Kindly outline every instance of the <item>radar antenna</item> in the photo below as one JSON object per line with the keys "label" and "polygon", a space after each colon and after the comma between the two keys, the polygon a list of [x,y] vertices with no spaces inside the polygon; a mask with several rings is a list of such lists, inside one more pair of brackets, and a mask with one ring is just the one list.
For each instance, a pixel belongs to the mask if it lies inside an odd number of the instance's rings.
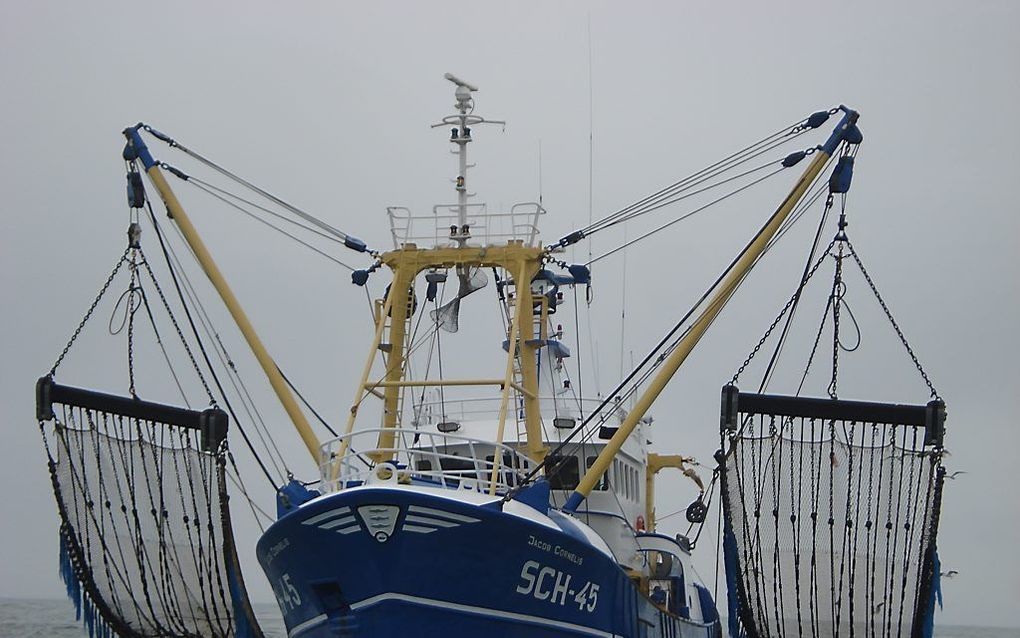
{"label": "radar antenna", "polygon": [[487,120],[481,116],[473,114],[474,106],[473,92],[479,91],[478,87],[465,81],[450,73],[445,73],[444,78],[456,85],[455,95],[457,114],[449,115],[443,118],[441,122],[432,125],[433,128],[452,125],[450,142],[457,145],[457,149],[452,152],[458,155],[458,172],[454,183],[458,198],[457,206],[458,216],[458,225],[451,227],[450,238],[456,241],[459,247],[464,247],[470,236],[470,226],[467,219],[468,198],[474,196],[467,190],[467,170],[475,166],[467,163],[467,144],[472,141],[471,127],[478,124],[499,124],[505,126],[505,121]]}

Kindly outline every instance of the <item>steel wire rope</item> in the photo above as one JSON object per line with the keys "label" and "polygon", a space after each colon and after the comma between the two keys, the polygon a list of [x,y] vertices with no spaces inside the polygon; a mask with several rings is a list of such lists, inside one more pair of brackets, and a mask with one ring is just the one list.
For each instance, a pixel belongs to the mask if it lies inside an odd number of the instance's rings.
{"label": "steel wire rope", "polygon": [[[581,352],[580,341],[580,333],[579,308],[577,292],[577,287],[573,285],[575,332],[575,347],[577,351],[577,390],[576,395],[579,418],[582,422],[585,418],[584,409],[584,401]],[[588,442],[582,440],[580,448],[582,463],[582,468],[586,471],[588,467]],[[590,524],[590,514],[588,514],[586,509],[585,522]]]}
{"label": "steel wire rope", "polygon": [[[763,233],[778,213],[776,210],[766,221],[694,304],[641,361],[616,387],[587,418],[564,439],[546,458],[547,459],[560,453],[578,433],[583,433],[596,415],[600,415],[613,398],[621,393],[638,374],[674,337],[688,320],[705,301]],[[545,459],[530,471],[522,482],[522,486],[532,480],[546,465]],[[771,241],[754,262],[756,265],[775,243]],[[666,357],[666,352],[658,355],[654,370]],[[583,441],[588,439],[595,433],[593,428],[583,435]],[[503,500],[509,500],[517,490],[510,490]],[[647,371],[642,379],[646,379],[652,371]],[[675,344],[669,346],[671,351]]]}
{"label": "steel wire rope", "polygon": [[[244,214],[274,230],[323,257],[353,272],[356,270],[348,264],[313,245],[260,217],[256,214],[227,199],[229,197],[235,199],[305,230],[333,242],[343,245],[345,244],[334,236],[304,225],[274,211],[226,190],[191,175],[186,175],[181,171],[165,163],[159,164],[178,178]],[[373,313],[372,299],[367,282],[362,287],[365,292],[370,314]]]}
{"label": "steel wire rope", "polygon": [[[737,256],[699,300],[667,335],[624,381],[620,383],[610,395],[564,440],[546,458],[556,455],[567,445],[578,431],[584,430],[581,442],[574,444],[576,448],[590,441],[597,431],[611,416],[602,412],[612,396],[621,396],[622,401],[629,399],[673,350],[689,331],[689,327],[680,334],[659,356],[655,364],[648,370],[621,395],[620,390],[632,380],[634,376],[706,299],[767,225],[767,222]],[[820,195],[825,186],[821,184],[813,197],[804,204],[798,214],[787,219],[776,235],[766,246],[756,261],[755,266],[797,222]],[[522,485],[531,480],[545,465],[544,460],[526,476]],[[823,178],[824,169],[833,161],[831,156],[823,168],[809,186],[808,191]],[[588,425],[597,414],[600,418],[594,427],[588,428]],[[720,313],[731,300],[727,299],[720,309]],[[738,283],[738,287],[750,272],[750,269]]]}
{"label": "steel wire rope", "polygon": [[[796,128],[803,124],[808,118],[804,118],[734,153],[667,186],[652,194],[598,220],[582,230],[586,235],[599,229],[607,223],[643,205],[657,197],[684,186],[692,180],[699,179],[704,175],[712,171],[724,172],[733,167],[719,168],[729,163],[737,162],[733,166],[741,164],[744,160],[736,161],[741,156],[781,136],[793,134]],[[811,129],[804,129],[803,133]]]}
{"label": "steel wire rope", "polygon": [[[420,349],[426,340],[438,333],[438,329],[433,327],[429,329],[429,333],[423,335],[419,341],[419,343],[409,348],[405,358],[409,358],[411,354]],[[369,396],[371,396],[371,393],[364,393],[357,403],[352,407],[358,407]],[[385,380],[385,372],[382,377],[378,377],[374,383],[369,385],[374,387]]]}
{"label": "steel wire rope", "polygon": [[[428,355],[423,375],[423,379],[427,379],[431,370],[432,358],[435,348],[435,333],[430,330],[428,335],[421,337],[423,341],[427,339],[431,341],[428,351]],[[421,412],[424,408],[425,404],[425,395],[428,387],[423,386],[417,407],[414,404],[414,399],[412,395],[412,409],[415,415],[414,425],[417,430],[420,420]],[[415,342],[416,338],[412,338],[411,348],[409,350],[409,354],[416,349]],[[421,321],[425,313],[424,307],[418,321]],[[417,332],[417,325],[414,331]]]}
{"label": "steel wire rope", "polygon": [[[663,351],[655,365],[643,373],[641,377],[635,382],[621,395],[621,402],[624,402],[632,397],[638,389],[651,375],[657,368],[660,363],[670,354],[689,331],[690,328],[687,328],[667,347]],[[599,420],[596,426],[602,426],[612,414],[601,413],[601,407],[595,411],[599,414]],[[759,259],[765,256],[779,238],[781,234],[777,233],[777,237],[772,240],[766,247]],[[582,438],[582,442],[590,440],[594,432],[594,428]],[[788,224],[795,224],[799,217],[788,220]],[[719,312],[727,306],[730,300],[728,299],[723,304]],[[784,225],[783,230],[789,230],[790,226]],[[741,278],[740,283],[742,283],[744,278]],[[820,263],[815,266],[816,269]]]}
{"label": "steel wire rope", "polygon": [[[422,307],[415,322],[408,341],[408,351],[410,352],[416,341],[418,331],[425,312],[424,306]],[[408,393],[411,397],[411,407],[415,422],[417,422],[418,414],[418,409],[415,403],[415,396],[413,390],[405,389],[404,395],[401,399],[401,405],[402,407]],[[409,357],[405,357],[403,363],[404,377],[412,381],[414,368]],[[427,366],[423,380],[427,380],[428,366]],[[414,294],[414,283],[412,281],[411,288],[413,296]]]}
{"label": "steel wire rope", "polygon": [[227,408],[237,424],[242,437],[270,484],[276,489],[277,485],[265,464],[256,450],[252,442],[237,416],[221,384],[206,350],[187,304],[179,281],[174,269],[172,261],[157,219],[152,208],[151,202],[147,196],[146,201],[146,207],[155,231],[178,295],[199,349],[214,381]]}
{"label": "steel wire rope", "polygon": [[[440,304],[445,296],[445,281],[440,294],[435,301],[435,341],[437,368],[439,376],[440,385],[438,386],[440,403],[441,417],[443,421],[447,420],[444,385],[443,357],[442,355],[440,323],[441,319],[440,314]],[[459,325],[459,304],[457,308],[458,316],[457,320]],[[470,278],[470,271],[466,274]],[[457,294],[459,298],[459,291]]]}
{"label": "steel wire rope", "polygon": [[315,417],[334,437],[338,436],[337,432],[329,424],[319,413],[303,395],[300,391],[289,379],[280,367],[276,364],[276,368],[285,382],[295,393],[302,402],[312,413]]}
{"label": "steel wire rope", "polygon": [[[656,362],[652,369],[643,373],[642,377],[630,388],[624,396],[625,399],[630,397],[631,394],[636,391],[637,387],[644,383],[661,361],[671,353],[690,330],[688,326],[670,345],[665,348],[660,356],[660,360]],[[768,252],[773,247],[780,237],[780,233],[777,232],[777,236],[766,245],[758,259],[753,263],[757,264]],[[780,230],[784,233],[799,219],[799,215],[796,219],[792,218],[788,220]],[[732,298],[724,301],[720,308],[720,312],[727,306]],[[738,286],[743,283],[744,279],[750,274],[750,270],[739,281]],[[601,419],[601,423],[605,422],[606,418]]]}
{"label": "steel wire rope", "polygon": [[[806,274],[802,275],[801,281],[792,298],[789,300],[734,376],[730,383],[735,384],[745,369],[789,310],[797,303],[804,286],[810,280],[821,265],[823,259],[818,259],[813,266],[810,265],[817,248],[818,235],[824,227],[828,213],[828,206],[823,213],[812,249],[809,254]],[[767,245],[762,254],[763,257],[774,245],[778,243],[813,205],[825,190],[827,184],[822,176],[837,155],[833,154],[825,164],[808,188],[809,194],[814,187],[815,192],[802,201]],[[738,434],[742,432],[750,417],[747,417],[738,429]],[[836,243],[834,239],[826,249],[826,253]]]}
{"label": "steel wire rope", "polygon": [[144,306],[157,343],[158,344],[171,375],[185,405],[190,409],[191,405],[185,393],[180,380],[174,368],[158,330],[147,296],[142,288],[140,287],[142,302]]}
{"label": "steel wire rope", "polygon": [[[185,281],[185,291],[189,299],[196,307],[199,312],[199,319],[205,333],[214,343],[216,353],[221,363],[227,371],[235,390],[238,394],[249,417],[254,422],[261,423],[262,428],[273,443],[273,446],[282,462],[282,454],[276,446],[269,433],[268,427],[251,394],[240,375],[233,360],[212,321],[187,273],[172,246],[168,246],[179,273]],[[315,414],[314,409],[304,398],[293,384],[286,378],[281,369],[277,366],[286,383],[294,390],[309,409]],[[182,241],[188,248],[193,257],[197,260],[180,231],[174,226],[175,230]],[[316,414],[317,418],[329,429],[328,424]]]}
{"label": "steel wire rope", "polygon": [[[343,241],[334,235],[320,230],[314,226],[306,225],[269,208],[252,201],[226,189],[217,186],[193,175],[182,176],[175,170],[171,170],[173,174],[187,183],[193,183],[215,192],[227,198],[241,202],[275,217],[279,219],[336,244],[343,245]],[[163,165],[170,170],[169,165]]]}
{"label": "steel wire rope", "polygon": [[734,190],[714,200],[661,225],[658,227],[620,245],[596,257],[584,265],[589,266],[628,247],[677,223],[685,220],[705,210],[710,207],[723,201],[760,183],[784,170],[780,168]]}
{"label": "steel wire rope", "polygon": [[647,202],[586,234],[591,234],[631,220],[667,206],[710,190],[762,169],[770,165],[783,162],[785,158],[780,158],[738,174],[730,176],[691,192],[688,191],[709,181],[721,177],[730,171],[747,162],[789,142],[791,140],[783,140],[758,151],[729,166],[722,167],[714,172],[702,176],[678,189],[649,198]]}
{"label": "steel wire rope", "polygon": [[353,236],[346,233],[336,228],[301,209],[270,193],[219,165],[195,151],[179,143],[168,136],[157,131],[150,126],[144,125],[143,129],[166,143],[172,148],[179,148],[182,152],[217,172],[280,206],[322,230],[344,241]]}
{"label": "steel wire rope", "polygon": [[[185,284],[183,288],[185,294],[198,311],[199,322],[207,337],[212,340],[215,352],[241,402],[242,407],[251,421],[262,444],[270,454],[270,460],[277,472],[283,477],[289,475],[285,460],[270,432],[268,427],[251,394],[236,368],[233,359],[219,335],[219,331],[215,327],[209,314],[202,303],[200,297],[183,264],[171,245],[167,243],[167,248],[178,273]],[[176,225],[171,225],[192,256],[197,261],[196,257]],[[238,416],[232,413],[236,422]],[[275,450],[276,457],[271,456]]]}
{"label": "steel wire rope", "polygon": [[[820,242],[831,208],[831,201],[827,200],[805,263],[803,272],[787,315],[786,320],[778,340],[767,365],[758,389],[758,393],[762,393],[767,387],[775,371],[780,356],[787,340],[792,323],[797,312],[804,288],[813,273],[811,267],[817,253]],[[822,191],[820,188],[814,197],[818,197]]]}
{"label": "steel wire rope", "polygon": [[[438,331],[439,333],[438,321],[433,326],[429,328],[429,332],[422,336],[418,344],[411,344],[405,356],[405,360],[409,360],[411,355],[415,352],[431,337],[438,339]],[[363,392],[352,408],[356,410],[371,394],[370,392]],[[382,377],[378,377],[374,383],[370,384],[374,389],[377,385],[385,380],[386,373],[384,372]],[[445,292],[445,281],[441,289],[443,291],[438,299],[441,301]],[[436,308],[439,305],[437,301]]]}
{"label": "steel wire rope", "polygon": [[355,269],[349,265],[276,225],[247,210],[223,196],[192,180],[188,180],[195,188],[204,192],[257,221],[265,225],[319,255],[353,272]]}
{"label": "steel wire rope", "polygon": [[271,516],[266,512],[251,498],[242,482],[240,480],[240,475],[233,471],[224,471],[227,478],[238,488],[248,504],[254,519],[260,527],[260,531],[264,533],[265,529],[259,517],[260,516],[270,523],[274,522],[275,518]]}

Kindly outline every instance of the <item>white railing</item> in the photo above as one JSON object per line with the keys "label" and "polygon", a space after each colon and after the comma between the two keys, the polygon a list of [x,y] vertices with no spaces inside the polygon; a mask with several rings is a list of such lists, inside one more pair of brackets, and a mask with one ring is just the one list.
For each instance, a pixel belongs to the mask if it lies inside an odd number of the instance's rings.
{"label": "white railing", "polygon": [[[440,487],[474,490],[487,493],[491,492],[493,468],[497,465],[496,450],[500,453],[495,492],[502,495],[517,484],[536,465],[533,461],[509,446],[456,435],[401,428],[386,429],[376,428],[357,431],[326,442],[320,449],[320,470],[321,490],[325,493],[335,492],[372,481],[380,465],[385,463],[395,468],[398,482],[407,483],[414,481],[434,484]],[[390,431],[394,436],[392,446],[382,447],[378,445],[379,434]]]}
{"label": "white railing", "polygon": [[[419,427],[435,426],[440,423],[452,421],[466,423],[498,419],[501,397],[477,397],[464,399],[429,400],[414,406],[413,421]],[[572,396],[566,395],[558,397],[544,396],[539,397],[541,413],[551,419],[560,417],[578,420],[582,415],[586,417],[598,408],[602,401],[598,399],[578,399]],[[511,399],[508,418],[511,422],[515,420],[524,420],[524,404],[520,397]]]}
{"label": "white railing", "polygon": [[[484,246],[503,245],[510,241],[520,241],[527,246],[533,246],[538,238],[538,217],[546,212],[537,202],[514,204],[509,212],[489,213],[485,203],[466,204],[467,213],[466,218],[469,231],[468,245]],[[431,215],[413,215],[407,207],[387,207],[394,247],[398,249],[404,244],[412,243],[422,247],[438,247],[455,245],[454,236],[463,236],[458,214],[459,204],[436,205]]]}

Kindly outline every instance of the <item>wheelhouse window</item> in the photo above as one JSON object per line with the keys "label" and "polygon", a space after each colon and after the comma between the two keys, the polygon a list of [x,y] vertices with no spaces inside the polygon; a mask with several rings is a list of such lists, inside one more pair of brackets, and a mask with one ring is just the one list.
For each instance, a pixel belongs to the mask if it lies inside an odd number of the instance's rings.
{"label": "wheelhouse window", "polygon": [[578,458],[574,456],[549,455],[546,462],[547,472],[547,479],[552,490],[572,490],[576,488],[580,479]]}
{"label": "wheelhouse window", "polygon": [[[609,478],[609,470],[607,470],[598,480],[594,487],[594,490],[603,491],[607,489]],[[588,456],[586,459],[586,468],[590,469],[598,457],[596,456]]]}
{"label": "wheelhouse window", "polygon": [[465,475],[474,472],[476,469],[475,463],[472,459],[451,457],[444,457],[440,459],[440,465],[442,469],[447,472],[457,472]]}
{"label": "wheelhouse window", "polygon": [[[520,468],[517,467],[518,463],[516,458],[509,453],[504,452],[499,470],[502,478],[505,482],[511,486],[517,486],[517,472]],[[486,473],[491,472],[495,461],[495,455],[487,455],[485,458],[486,461],[485,468]]]}

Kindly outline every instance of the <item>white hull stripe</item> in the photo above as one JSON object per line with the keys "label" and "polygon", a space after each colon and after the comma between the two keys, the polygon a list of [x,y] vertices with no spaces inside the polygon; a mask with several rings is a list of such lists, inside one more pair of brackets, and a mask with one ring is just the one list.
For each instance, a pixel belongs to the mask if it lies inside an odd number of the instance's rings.
{"label": "white hull stripe", "polygon": [[302,524],[307,525],[315,525],[318,523],[337,516],[350,513],[350,507],[340,507],[309,518],[303,521]]}
{"label": "white hull stripe", "polygon": [[352,515],[332,520],[318,526],[322,529],[329,529],[346,526],[356,522],[356,518]]}
{"label": "white hull stripe", "polygon": [[511,619],[543,626],[559,628],[602,638],[623,638],[618,635],[593,628],[566,622],[530,615],[462,604],[396,593],[383,593],[350,605],[351,609],[356,611],[389,600],[396,600],[424,606],[446,609],[502,619]]}
{"label": "white hull stripe", "polygon": [[441,527],[451,528],[460,526],[460,524],[445,520],[408,514],[405,518],[405,520],[413,523],[419,523]]}
{"label": "white hull stripe", "polygon": [[447,519],[464,523],[478,523],[480,519],[475,518],[458,514],[452,512],[414,505],[410,505],[408,510],[411,512],[427,515],[442,517]]}
{"label": "white hull stripe", "polygon": [[327,621],[329,617],[325,614],[320,615],[312,618],[299,624],[288,632],[288,638],[295,638],[302,633],[319,625]]}

